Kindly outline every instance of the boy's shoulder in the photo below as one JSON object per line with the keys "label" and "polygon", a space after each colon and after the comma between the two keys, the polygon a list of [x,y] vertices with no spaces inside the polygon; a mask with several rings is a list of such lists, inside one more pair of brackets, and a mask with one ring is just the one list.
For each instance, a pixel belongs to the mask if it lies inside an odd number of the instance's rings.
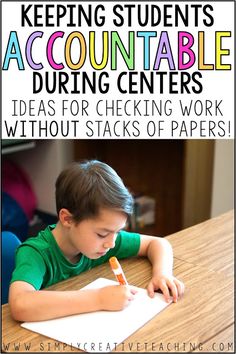
{"label": "boy's shoulder", "polygon": [[43,230],[39,232],[36,236],[30,237],[23,242],[20,246],[20,248],[25,246],[29,246],[34,248],[39,251],[42,250],[42,251],[52,246],[53,242],[53,237],[51,231],[54,227],[55,229],[55,225],[49,225]]}

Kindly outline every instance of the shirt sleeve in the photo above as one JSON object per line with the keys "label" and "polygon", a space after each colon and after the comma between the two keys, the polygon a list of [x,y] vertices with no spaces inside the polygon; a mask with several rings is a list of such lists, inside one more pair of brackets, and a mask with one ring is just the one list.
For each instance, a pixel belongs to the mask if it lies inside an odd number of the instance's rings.
{"label": "shirt sleeve", "polygon": [[37,290],[41,288],[46,270],[46,267],[43,259],[39,252],[32,247],[28,245],[21,245],[18,249],[16,255],[16,266],[13,272],[11,282],[12,284],[15,281],[24,281],[30,284]]}

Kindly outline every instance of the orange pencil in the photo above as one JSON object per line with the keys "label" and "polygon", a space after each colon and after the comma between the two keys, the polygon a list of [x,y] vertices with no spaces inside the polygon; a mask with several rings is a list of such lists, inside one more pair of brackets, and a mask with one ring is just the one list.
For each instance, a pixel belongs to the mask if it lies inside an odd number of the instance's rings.
{"label": "orange pencil", "polygon": [[110,265],[114,274],[120,285],[128,285],[128,283],[125,276],[121,266],[116,257],[112,257],[109,259]]}

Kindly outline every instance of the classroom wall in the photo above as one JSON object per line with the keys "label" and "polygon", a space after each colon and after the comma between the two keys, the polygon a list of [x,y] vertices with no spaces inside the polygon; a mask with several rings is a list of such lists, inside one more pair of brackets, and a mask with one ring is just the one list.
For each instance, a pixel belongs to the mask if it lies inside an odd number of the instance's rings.
{"label": "classroom wall", "polygon": [[[64,167],[73,160],[73,141],[63,140],[37,140],[35,148],[25,151],[10,154],[9,157],[17,162],[27,173],[30,179],[36,194],[38,201],[38,209],[52,214],[56,213],[54,193],[54,186],[57,176]],[[233,152],[234,148],[234,144],[233,140],[215,140],[213,172],[212,194],[211,211],[211,217],[216,216],[233,208],[234,169],[234,157]]]}
{"label": "classroom wall", "polygon": [[53,214],[56,214],[54,191],[55,180],[62,169],[73,160],[73,142],[66,140],[41,140],[36,142],[36,147],[26,151],[18,152],[11,155],[11,159],[15,160],[26,172],[28,174],[37,197],[38,202],[37,209]]}
{"label": "classroom wall", "polygon": [[216,140],[215,143],[214,160],[213,175],[212,194],[211,213],[211,217],[213,217],[223,213],[231,209],[233,209],[234,205],[233,197],[234,193],[234,140]]}

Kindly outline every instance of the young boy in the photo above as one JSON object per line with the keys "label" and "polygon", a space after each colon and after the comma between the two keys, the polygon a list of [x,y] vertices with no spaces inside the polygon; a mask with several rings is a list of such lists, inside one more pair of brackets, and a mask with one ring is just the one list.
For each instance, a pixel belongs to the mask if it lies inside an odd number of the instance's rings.
{"label": "young boy", "polygon": [[64,279],[77,275],[86,270],[108,261],[111,256],[122,258],[139,255],[148,257],[152,265],[152,277],[147,288],[149,296],[153,298],[155,289],[161,289],[167,302],[170,297],[170,290],[175,302],[184,294],[184,284],[172,275],[173,260],[172,249],[168,241],[162,238],[143,235],[122,231],[133,208],[133,199],[120,178],[112,168],[106,164],[95,160],[80,163],[73,163],[60,174],[56,182],[56,202],[58,217],[58,224],[49,226],[35,237],[27,240],[18,248],[16,259],[16,267],[13,273],[9,293],[9,302],[12,315],[15,320],[24,321],[34,321],[45,320],[68,315],[101,310],[122,310],[135,296],[135,292],[130,286],[108,286],[100,289],[89,290],[53,291],[43,289]]}

